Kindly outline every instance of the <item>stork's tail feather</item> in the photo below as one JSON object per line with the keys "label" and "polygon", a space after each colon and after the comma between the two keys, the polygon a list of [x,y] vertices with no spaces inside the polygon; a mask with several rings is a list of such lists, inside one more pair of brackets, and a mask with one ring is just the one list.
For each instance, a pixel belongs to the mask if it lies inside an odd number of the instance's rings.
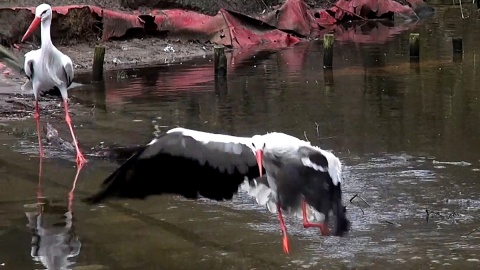
{"label": "stork's tail feather", "polygon": [[342,236],[344,235],[350,230],[351,222],[347,219],[346,214],[346,208],[342,203],[342,197],[341,184],[339,183],[338,185],[334,187],[334,189],[332,199],[332,208],[334,214],[336,218],[335,235],[338,236]]}
{"label": "stork's tail feather", "polygon": [[343,236],[350,230],[351,222],[347,219],[345,215],[346,211],[346,207],[345,207],[340,204],[338,204],[337,207],[337,213],[342,213],[341,216],[342,217],[337,218],[337,221],[335,235],[338,236]]}
{"label": "stork's tail feather", "polygon": [[138,152],[133,155],[126,161],[115,171],[102,183],[100,191],[89,197],[82,199],[83,202],[91,204],[96,204],[100,203],[109,198],[114,197],[118,197],[122,196],[124,192],[128,189],[128,177],[129,173],[134,166],[141,152]]}

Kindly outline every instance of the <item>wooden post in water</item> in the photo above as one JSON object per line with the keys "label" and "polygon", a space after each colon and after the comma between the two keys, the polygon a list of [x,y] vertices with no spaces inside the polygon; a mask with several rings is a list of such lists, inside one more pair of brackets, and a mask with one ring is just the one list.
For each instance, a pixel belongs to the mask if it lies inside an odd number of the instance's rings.
{"label": "wooden post in water", "polygon": [[94,53],[94,57],[92,69],[92,81],[96,81],[96,82],[104,80],[103,79],[103,70],[105,51],[105,47],[98,45],[95,48]]}
{"label": "wooden post in water", "polygon": [[419,49],[420,51],[419,44],[420,46],[419,39],[419,33],[411,33],[410,35],[409,42],[410,56],[410,60],[417,61],[419,60]]}
{"label": "wooden post in water", "polygon": [[334,80],[333,73],[333,69],[329,68],[325,68],[324,71],[324,82],[325,90],[328,94],[329,93],[333,92]]}
{"label": "wooden post in water", "polygon": [[334,35],[332,34],[326,34],[324,35],[323,46],[324,50],[323,65],[324,68],[332,68],[333,62],[333,51]]}
{"label": "wooden post in water", "polygon": [[215,94],[218,96],[226,96],[228,93],[228,88],[227,77],[225,76],[219,76],[215,78]]}
{"label": "wooden post in water", "polygon": [[458,37],[456,38],[452,38],[453,56],[453,62],[461,62],[463,59],[463,43],[462,38],[458,38]]}
{"label": "wooden post in water", "polygon": [[453,50],[454,53],[463,53],[463,43],[462,38],[452,38],[452,42]]}
{"label": "wooden post in water", "polygon": [[225,53],[225,49],[223,45],[215,45],[214,48],[214,63],[215,77],[225,77],[227,74],[227,59]]}
{"label": "wooden post in water", "polygon": [[419,75],[420,75],[420,63],[417,61],[411,61],[410,64],[410,69],[415,72],[412,74]]}

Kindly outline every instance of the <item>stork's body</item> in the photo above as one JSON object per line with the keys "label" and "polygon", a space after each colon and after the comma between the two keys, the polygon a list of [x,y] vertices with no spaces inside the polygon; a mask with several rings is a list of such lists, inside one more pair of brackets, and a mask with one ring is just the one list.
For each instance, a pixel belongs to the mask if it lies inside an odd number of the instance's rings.
{"label": "stork's body", "polygon": [[66,55],[61,52],[53,45],[50,35],[50,30],[52,15],[52,10],[50,6],[46,4],[41,4],[36,9],[36,13],[35,18],[22,39],[22,43],[41,23],[41,49],[30,51],[25,56],[24,70],[29,80],[22,86],[22,90],[28,91],[32,91],[35,97],[35,116],[37,124],[37,129],[40,151],[40,155],[43,156],[43,150],[41,142],[40,133],[38,99],[40,92],[49,90],[55,87],[58,88],[62,96],[65,110],[65,119],[69,127],[76,148],[77,156],[77,166],[87,162],[80,151],[77,140],[72,127],[68,109],[68,99],[67,88],[71,85],[74,75],[73,65],[71,59]]}
{"label": "stork's body", "polygon": [[[263,147],[263,163],[267,176],[267,183],[258,183],[262,185],[267,185],[272,191],[272,199],[276,204],[284,239],[284,250],[287,254],[289,249],[286,227],[283,222],[282,209],[289,212],[302,212],[303,224],[305,228],[312,227],[319,227],[323,235],[329,234],[327,225],[331,209],[336,217],[335,228],[335,235],[340,236],[349,230],[350,222],[346,219],[344,207],[342,203],[341,178],[341,161],[331,153],[314,146],[307,142],[283,133],[270,133],[262,136],[268,137]],[[318,213],[324,214],[324,221],[320,223],[310,223],[307,214],[307,209],[310,205]]]}

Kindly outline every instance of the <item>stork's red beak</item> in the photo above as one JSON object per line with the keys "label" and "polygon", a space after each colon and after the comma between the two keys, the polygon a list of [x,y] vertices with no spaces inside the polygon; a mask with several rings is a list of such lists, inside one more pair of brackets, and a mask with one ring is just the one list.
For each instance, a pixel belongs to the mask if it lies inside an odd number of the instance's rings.
{"label": "stork's red beak", "polygon": [[21,41],[22,42],[28,38],[34,31],[39,25],[41,21],[41,18],[39,17],[35,17],[34,19],[27,30],[23,37]]}
{"label": "stork's red beak", "polygon": [[261,150],[256,150],[255,154],[257,162],[257,164],[259,168],[260,177],[261,176],[263,176],[263,151]]}

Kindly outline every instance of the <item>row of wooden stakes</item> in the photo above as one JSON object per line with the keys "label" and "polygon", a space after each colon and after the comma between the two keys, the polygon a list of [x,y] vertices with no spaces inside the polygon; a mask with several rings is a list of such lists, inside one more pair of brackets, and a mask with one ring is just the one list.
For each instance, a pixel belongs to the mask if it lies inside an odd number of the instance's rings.
{"label": "row of wooden stakes", "polygon": [[[103,69],[105,53],[105,47],[100,45],[95,46],[92,70],[92,81],[103,81]],[[214,63],[215,77],[226,77],[227,73],[227,60],[225,52],[225,47],[222,45],[216,45],[214,48]],[[323,69],[331,69],[333,62],[333,52],[334,34],[325,34],[323,38]],[[411,61],[418,61],[420,57],[420,33],[410,33],[409,40],[409,55]],[[452,38],[453,55],[461,55],[463,52],[463,43],[462,38]],[[2,45],[0,48],[0,52],[5,54],[11,58],[14,59]],[[7,56],[6,60],[9,60]],[[19,68],[21,69],[20,63]]]}
{"label": "row of wooden stakes", "polygon": [[[221,45],[216,45],[218,46],[214,46],[214,68],[216,77],[225,77],[227,73],[227,61],[225,53],[225,47]],[[325,34],[323,38],[323,69],[331,69],[333,64],[333,52],[334,34]],[[411,61],[418,61],[420,57],[420,33],[411,33],[409,37],[409,55]],[[462,38],[452,38],[453,51],[454,55],[458,55],[463,53],[463,43]]]}

